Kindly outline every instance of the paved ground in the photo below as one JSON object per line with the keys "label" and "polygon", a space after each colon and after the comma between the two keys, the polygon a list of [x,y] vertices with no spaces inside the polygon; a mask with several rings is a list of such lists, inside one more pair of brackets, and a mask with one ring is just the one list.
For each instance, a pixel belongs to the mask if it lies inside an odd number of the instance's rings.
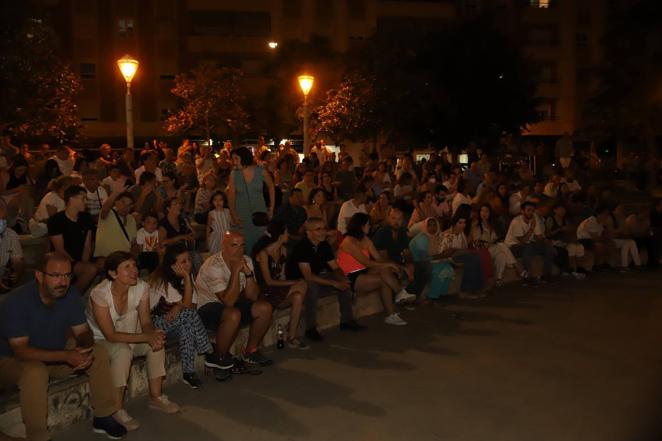
{"label": "paved ground", "polygon": [[[167,390],[170,396],[184,407],[181,415],[170,417],[147,410],[145,400],[132,403],[129,410],[144,426],[129,435],[128,440],[178,440],[193,441],[222,440],[345,440],[560,441],[654,441],[662,439],[662,273],[632,274],[606,274],[581,282],[562,282],[528,295],[522,287],[506,287],[488,300],[445,307],[429,307],[402,314],[411,324],[404,328],[386,327],[376,316],[365,321],[371,328],[360,336],[327,331],[327,342],[307,352],[279,351],[273,354],[278,363],[259,377],[239,377],[220,385],[208,376],[203,390],[193,391],[180,384]],[[89,423],[84,423],[56,436],[56,440],[105,439],[91,433]],[[465,318],[454,320],[452,312],[461,311]]]}

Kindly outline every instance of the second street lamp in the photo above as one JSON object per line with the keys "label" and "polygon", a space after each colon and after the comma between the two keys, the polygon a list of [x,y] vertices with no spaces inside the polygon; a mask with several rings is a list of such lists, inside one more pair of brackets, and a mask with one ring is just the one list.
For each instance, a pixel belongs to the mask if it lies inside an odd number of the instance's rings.
{"label": "second street lamp", "polygon": [[130,91],[131,82],[138,68],[139,62],[129,55],[125,55],[116,62],[126,82],[126,93],[125,97],[126,117],[126,129],[127,147],[132,148],[134,147],[133,118],[132,102],[131,89]]}
{"label": "second street lamp", "polygon": [[310,150],[308,128],[309,119],[308,110],[308,95],[313,85],[314,81],[314,77],[310,75],[301,75],[297,77],[301,89],[304,96],[303,115],[303,149],[304,155],[307,155],[309,150]]}

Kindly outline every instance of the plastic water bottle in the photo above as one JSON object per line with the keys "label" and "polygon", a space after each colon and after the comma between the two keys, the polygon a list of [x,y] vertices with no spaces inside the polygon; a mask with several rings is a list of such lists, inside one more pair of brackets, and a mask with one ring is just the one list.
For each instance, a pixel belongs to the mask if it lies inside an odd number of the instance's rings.
{"label": "plastic water bottle", "polygon": [[280,349],[284,349],[285,345],[284,340],[284,332],[281,325],[279,324],[277,328],[277,348]]}

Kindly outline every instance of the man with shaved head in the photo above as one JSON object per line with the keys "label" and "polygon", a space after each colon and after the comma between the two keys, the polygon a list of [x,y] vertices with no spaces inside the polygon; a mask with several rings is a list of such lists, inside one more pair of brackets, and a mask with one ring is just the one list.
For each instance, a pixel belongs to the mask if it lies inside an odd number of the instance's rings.
{"label": "man with shaved head", "polygon": [[258,347],[270,325],[272,313],[271,304],[263,300],[258,300],[259,289],[254,277],[254,267],[251,258],[244,253],[245,243],[244,237],[240,232],[230,231],[223,238],[220,252],[208,257],[201,267],[196,280],[198,292],[198,311],[207,329],[216,331],[216,353],[206,358],[205,364],[211,368],[230,369],[239,362],[232,359],[229,350],[236,337],[241,325],[250,323],[249,337],[242,359],[249,364],[265,366],[272,364],[272,361],[259,352]]}

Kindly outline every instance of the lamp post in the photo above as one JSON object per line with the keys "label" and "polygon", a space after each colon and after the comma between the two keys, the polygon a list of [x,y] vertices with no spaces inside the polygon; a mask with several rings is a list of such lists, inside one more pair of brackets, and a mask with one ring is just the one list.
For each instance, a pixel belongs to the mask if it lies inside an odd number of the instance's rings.
{"label": "lamp post", "polygon": [[310,149],[309,141],[308,126],[309,121],[308,108],[308,95],[313,85],[314,81],[314,77],[310,75],[301,75],[297,77],[301,89],[304,96],[303,115],[303,131],[304,155],[307,155]]}
{"label": "lamp post", "polygon": [[127,147],[134,148],[133,120],[132,100],[131,89],[130,91],[131,82],[138,68],[139,62],[129,55],[125,55],[116,62],[126,82],[126,93],[125,97],[126,117],[126,131]]}

